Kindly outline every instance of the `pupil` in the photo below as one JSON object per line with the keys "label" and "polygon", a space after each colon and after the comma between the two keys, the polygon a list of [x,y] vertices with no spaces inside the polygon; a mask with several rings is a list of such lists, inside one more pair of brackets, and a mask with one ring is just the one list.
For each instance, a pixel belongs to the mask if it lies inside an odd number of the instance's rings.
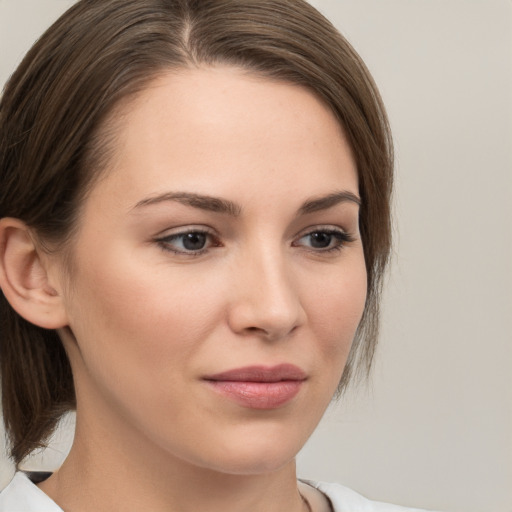
{"label": "pupil", "polygon": [[312,247],[317,248],[324,248],[329,246],[331,242],[332,237],[330,234],[322,232],[311,233],[311,241]]}
{"label": "pupil", "polygon": [[200,250],[204,248],[206,241],[206,235],[202,233],[189,233],[184,236],[183,243],[185,249],[193,251],[194,250]]}

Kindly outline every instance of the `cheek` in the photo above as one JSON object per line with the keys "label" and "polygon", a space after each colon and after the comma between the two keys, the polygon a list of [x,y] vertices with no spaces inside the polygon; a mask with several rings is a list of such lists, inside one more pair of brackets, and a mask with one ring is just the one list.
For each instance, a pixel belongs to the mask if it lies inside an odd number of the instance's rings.
{"label": "cheek", "polygon": [[124,258],[118,253],[109,257],[104,253],[95,257],[92,253],[76,277],[76,292],[72,294],[69,306],[71,313],[70,326],[78,341],[82,359],[89,373],[96,373],[96,379],[103,382],[118,383],[133,389],[136,394],[142,382],[168,380],[176,373],[171,370],[180,366],[200,348],[200,340],[205,340],[216,324],[222,308],[214,301],[218,294],[208,293],[208,282],[191,280],[188,274],[181,272],[170,272],[169,267],[144,266],[138,258]]}
{"label": "cheek", "polygon": [[333,273],[320,286],[317,281],[316,286],[309,286],[308,301],[308,318],[310,327],[315,334],[318,341],[318,349],[321,353],[321,357],[326,367],[331,368],[334,373],[341,374],[364,310],[366,300],[367,284],[367,276],[362,253],[344,266],[337,274]]}

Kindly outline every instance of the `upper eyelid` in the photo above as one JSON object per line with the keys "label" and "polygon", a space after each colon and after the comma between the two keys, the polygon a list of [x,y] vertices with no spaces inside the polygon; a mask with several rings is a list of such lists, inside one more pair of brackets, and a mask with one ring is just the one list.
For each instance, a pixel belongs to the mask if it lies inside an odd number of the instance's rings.
{"label": "upper eyelid", "polygon": [[336,232],[348,235],[352,233],[348,230],[339,226],[326,224],[324,225],[314,225],[300,230],[294,238],[300,238],[307,235],[312,233],[321,231],[332,232]]}
{"label": "upper eyelid", "polygon": [[[226,238],[216,229],[206,224],[185,224],[181,226],[169,227],[160,231],[160,232],[153,236],[153,240],[162,240],[168,238],[176,237],[190,233],[203,233],[218,241]],[[357,237],[358,228],[348,229],[338,224],[326,224],[312,224],[297,231],[288,239],[292,240],[296,240],[316,231],[329,231],[339,233],[353,237]],[[232,239],[234,234],[231,233],[228,238]]]}
{"label": "upper eyelid", "polygon": [[184,235],[188,233],[202,233],[207,234],[211,236],[218,236],[217,231],[212,228],[208,226],[200,225],[192,225],[188,226],[184,226],[172,228],[167,228],[163,230],[152,238],[159,239],[168,238],[170,237]]}
{"label": "upper eyelid", "polygon": [[[160,236],[154,237],[154,242],[167,252],[173,253],[177,256],[188,257],[198,257],[204,254],[213,248],[220,246],[218,239],[215,235],[204,229],[186,229],[181,231]],[[206,245],[206,247],[196,250],[184,250],[176,248],[172,248],[175,240],[190,233],[198,233],[206,235],[209,240]]]}
{"label": "upper eyelid", "polygon": [[[216,229],[206,225],[185,225],[180,227],[170,228],[166,228],[152,238],[157,239],[161,239],[184,235],[188,233],[203,233],[211,236],[215,238],[221,238],[221,236]],[[343,227],[330,224],[320,224],[316,225],[311,225],[298,231],[291,239],[297,239],[317,231],[324,231],[337,232],[349,235],[354,235],[351,231],[344,228]]]}
{"label": "upper eyelid", "polygon": [[344,238],[348,240],[356,240],[355,236],[349,231],[338,228],[318,228],[316,229],[312,229],[301,233],[294,238],[294,242],[315,233],[327,233],[331,235],[340,235]]}
{"label": "upper eyelid", "polygon": [[[219,246],[220,236],[214,232],[210,228],[206,228],[203,226],[199,227],[184,227],[184,229],[176,228],[169,228],[156,235],[152,239],[153,241],[160,244],[168,244],[170,245],[172,241],[191,233],[197,233],[206,235],[209,240],[210,246]],[[170,229],[177,229],[177,231],[170,231]]]}

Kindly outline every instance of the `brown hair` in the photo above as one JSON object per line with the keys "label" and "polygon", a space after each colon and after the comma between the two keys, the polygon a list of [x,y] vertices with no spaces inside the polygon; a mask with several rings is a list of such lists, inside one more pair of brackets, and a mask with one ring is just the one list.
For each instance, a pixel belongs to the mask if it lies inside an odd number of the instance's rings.
{"label": "brown hair", "polygon": [[[362,203],[360,225],[368,276],[368,292],[365,310],[338,390],[342,390],[354,373],[369,371],[377,339],[379,296],[383,274],[390,250],[390,200],[392,181],[392,145],[386,115],[378,92],[366,67],[352,47],[321,14],[303,0],[82,0],[72,7],[34,45],[7,84],[0,105],[0,216],[22,219],[49,247],[63,248],[72,235],[81,204],[95,177],[106,167],[109,146],[104,127],[114,107],[167,69],[222,63],[245,68],[268,77],[309,88],[330,107],[342,125],[356,158]],[[17,464],[34,449],[44,445],[63,413],[74,408],[75,397],[71,368],[57,333],[28,323],[15,312],[0,293],[0,349],[4,420],[11,445],[11,456]]]}

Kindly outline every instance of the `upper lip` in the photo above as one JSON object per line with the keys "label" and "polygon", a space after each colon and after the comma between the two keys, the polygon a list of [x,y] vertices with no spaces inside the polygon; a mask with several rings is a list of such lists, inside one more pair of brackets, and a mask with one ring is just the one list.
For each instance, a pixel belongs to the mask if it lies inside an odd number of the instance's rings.
{"label": "upper lip", "polygon": [[262,382],[297,381],[301,381],[307,378],[306,373],[300,368],[291,364],[281,364],[274,366],[250,366],[239,368],[229,370],[215,374],[206,376],[204,380],[219,381]]}

